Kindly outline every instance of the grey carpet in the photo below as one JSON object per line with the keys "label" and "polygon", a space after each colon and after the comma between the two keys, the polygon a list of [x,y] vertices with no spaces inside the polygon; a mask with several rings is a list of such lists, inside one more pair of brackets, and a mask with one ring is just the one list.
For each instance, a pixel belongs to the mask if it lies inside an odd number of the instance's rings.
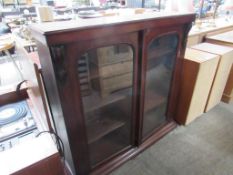
{"label": "grey carpet", "polygon": [[188,126],[180,126],[145,151],[116,170],[110,175],[233,175],[233,104],[229,105],[222,103],[217,106],[197,119]]}

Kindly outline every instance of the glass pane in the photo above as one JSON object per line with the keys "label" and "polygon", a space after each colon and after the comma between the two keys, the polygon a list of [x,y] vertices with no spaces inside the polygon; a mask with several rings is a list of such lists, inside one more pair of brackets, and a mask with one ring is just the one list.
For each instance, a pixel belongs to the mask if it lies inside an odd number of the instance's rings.
{"label": "glass pane", "polygon": [[154,8],[154,10],[161,10],[165,9],[166,1],[167,0],[144,0],[144,7],[147,8]]}
{"label": "glass pane", "polygon": [[120,44],[94,49],[82,55],[78,62],[78,70],[80,82],[83,106],[84,110],[90,156],[90,159],[92,167],[120,151],[130,145],[131,141],[131,122],[132,94],[133,72],[133,51],[130,45],[124,44]]}
{"label": "glass pane", "polygon": [[176,52],[178,43],[178,38],[177,34],[168,34],[170,35],[165,35],[155,39],[151,42],[148,49],[147,66],[146,78],[145,93],[144,111],[143,134],[143,138],[147,137],[147,136],[162,124],[166,122],[166,111],[168,102],[168,98],[170,87],[174,64],[176,56]]}

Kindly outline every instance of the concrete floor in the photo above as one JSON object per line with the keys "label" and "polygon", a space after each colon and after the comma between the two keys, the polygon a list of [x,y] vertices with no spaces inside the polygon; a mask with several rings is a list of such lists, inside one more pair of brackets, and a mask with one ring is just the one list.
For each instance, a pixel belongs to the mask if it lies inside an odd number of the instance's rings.
{"label": "concrete floor", "polygon": [[148,149],[113,172],[111,175],[232,175],[233,173],[233,104],[227,104],[221,103],[207,113],[204,114],[187,126],[180,126],[170,133]]}

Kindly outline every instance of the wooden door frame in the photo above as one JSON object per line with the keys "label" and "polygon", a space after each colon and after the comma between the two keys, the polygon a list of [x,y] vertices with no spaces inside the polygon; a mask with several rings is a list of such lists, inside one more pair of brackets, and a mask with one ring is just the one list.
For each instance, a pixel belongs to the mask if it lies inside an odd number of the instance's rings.
{"label": "wooden door frame", "polygon": [[[132,110],[131,121],[132,119],[131,128],[131,147],[126,150],[122,150],[125,152],[135,147],[135,132],[136,128],[137,114],[138,84],[138,32],[131,33],[117,36],[105,37],[98,39],[85,41],[74,43],[66,44],[66,52],[69,53],[67,57],[64,65],[67,72],[67,77],[66,84],[63,89],[60,93],[65,94],[66,98],[62,98],[61,94],[61,100],[65,108],[63,108],[64,115],[70,117],[65,119],[66,121],[67,128],[72,128],[69,134],[69,139],[76,143],[71,144],[71,151],[73,156],[74,162],[75,167],[79,168],[81,166],[86,168],[81,174],[84,172],[89,173],[103,166],[109,160],[105,160],[98,165],[92,170],[90,163],[90,161],[85,124],[83,107],[81,94],[80,91],[79,77],[77,71],[77,63],[79,58],[85,53],[89,50],[106,46],[120,44],[127,44],[133,47],[134,62],[133,81],[132,106]],[[113,160],[115,158],[120,157],[124,154],[121,150],[116,156],[109,158]],[[78,81],[72,81],[76,79]],[[68,103],[70,105],[64,105]],[[73,147],[72,145],[77,145]],[[82,147],[79,145],[82,144]]]}
{"label": "wooden door frame", "polygon": [[[139,144],[141,144],[148,139],[150,139],[152,135],[156,134],[156,132],[158,132],[164,128],[171,122],[173,122],[173,118],[175,110],[176,100],[177,102],[177,96],[179,88],[176,88],[176,86],[179,86],[181,79],[180,80],[181,71],[180,66],[181,68],[182,56],[180,51],[184,48],[182,48],[183,34],[182,35],[183,30],[182,26],[176,25],[178,26],[168,26],[165,28],[150,28],[146,30],[144,30],[143,35],[143,47],[142,45],[143,51],[142,55],[141,74],[141,78],[140,95],[141,93],[140,100],[140,105],[139,109],[140,119],[139,134],[138,136],[139,140]],[[170,85],[170,91],[168,97],[168,102],[166,115],[167,119],[167,123],[163,124],[159,127],[158,128],[153,130],[149,135],[144,138],[143,138],[142,134],[143,130],[144,107],[145,93],[146,78],[147,66],[147,54],[148,48],[151,42],[155,39],[170,34],[177,34],[178,38],[177,52],[176,53],[175,62],[173,71],[172,75],[172,79]]]}

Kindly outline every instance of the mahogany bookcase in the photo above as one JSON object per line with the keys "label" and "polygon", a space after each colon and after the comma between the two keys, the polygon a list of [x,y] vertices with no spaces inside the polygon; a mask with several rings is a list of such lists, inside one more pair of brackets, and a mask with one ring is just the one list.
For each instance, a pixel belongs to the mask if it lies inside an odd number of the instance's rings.
{"label": "mahogany bookcase", "polygon": [[123,16],[105,17],[90,19],[82,19],[71,21],[36,24],[29,26],[36,41],[42,69],[42,73],[54,124],[55,130],[62,140],[65,146],[65,154],[66,164],[73,173],[78,175],[97,174],[107,174],[154,143],[176,126],[175,117],[178,98],[180,91],[180,87],[183,59],[186,45],[187,35],[195,18],[195,14],[169,14],[153,12],[149,14],[139,14],[131,16]]}

